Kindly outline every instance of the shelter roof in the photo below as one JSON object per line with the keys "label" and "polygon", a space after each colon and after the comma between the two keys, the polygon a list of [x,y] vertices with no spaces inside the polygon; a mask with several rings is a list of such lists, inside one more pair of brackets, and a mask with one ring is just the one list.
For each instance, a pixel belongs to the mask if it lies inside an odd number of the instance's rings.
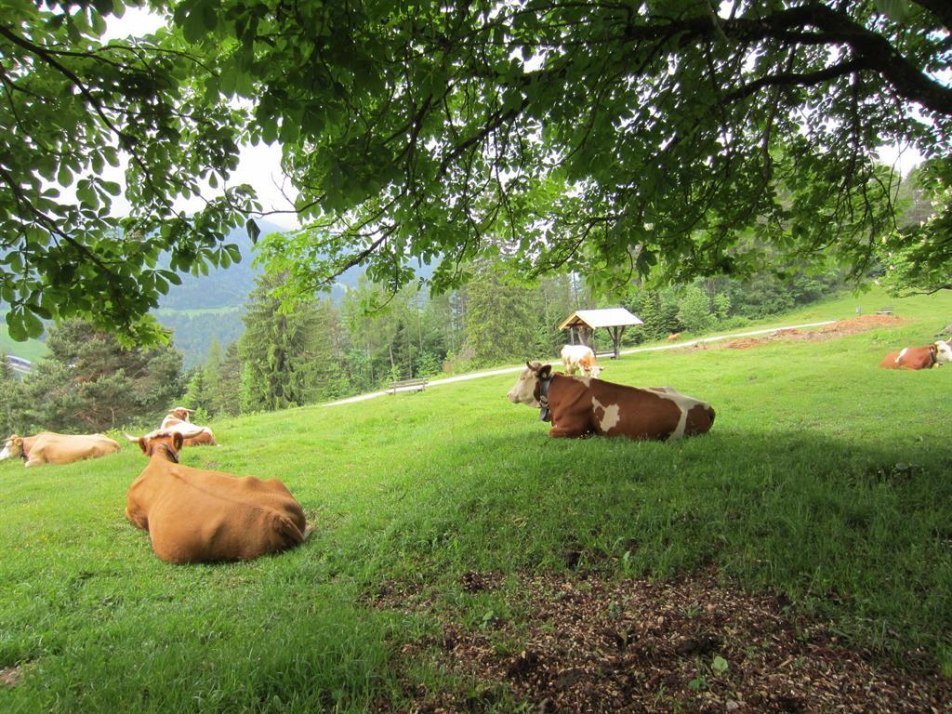
{"label": "shelter roof", "polygon": [[607,327],[638,325],[644,324],[642,320],[624,308],[608,308],[604,309],[595,309],[579,310],[570,315],[559,327],[560,331],[574,327],[583,326],[592,329]]}

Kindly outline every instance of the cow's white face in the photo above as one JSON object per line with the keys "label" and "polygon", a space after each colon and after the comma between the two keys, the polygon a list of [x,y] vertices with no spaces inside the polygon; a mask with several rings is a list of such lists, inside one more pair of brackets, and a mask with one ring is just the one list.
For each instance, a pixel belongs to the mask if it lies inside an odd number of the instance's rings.
{"label": "cow's white face", "polygon": [[599,378],[600,372],[601,374],[602,368],[598,365],[593,365],[590,369],[590,376],[593,378]]}
{"label": "cow's white face", "polygon": [[937,365],[945,363],[952,363],[952,345],[945,341],[940,340],[935,343],[937,349],[936,360]]}
{"label": "cow's white face", "polygon": [[509,390],[507,397],[510,402],[516,404],[525,404],[537,408],[541,406],[535,395],[537,385],[540,379],[540,373],[544,379],[551,369],[550,365],[542,366],[539,362],[527,363],[527,369],[522,372],[514,386]]}
{"label": "cow's white face", "polygon": [[4,443],[3,448],[0,452],[0,460],[4,460],[10,458],[22,456],[22,440],[15,436],[14,436],[7,439]]}

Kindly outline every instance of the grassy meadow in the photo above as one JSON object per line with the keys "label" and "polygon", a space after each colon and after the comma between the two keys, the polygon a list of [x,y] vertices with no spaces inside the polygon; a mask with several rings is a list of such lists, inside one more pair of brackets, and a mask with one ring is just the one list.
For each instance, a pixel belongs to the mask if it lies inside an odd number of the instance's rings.
{"label": "grassy meadow", "polygon": [[[400,708],[407,678],[433,690],[466,686],[424,657],[402,654],[438,631],[444,617],[480,628],[489,616],[517,622],[524,615],[514,594],[517,573],[582,571],[665,578],[711,567],[740,588],[785,592],[796,611],[829,620],[845,640],[911,666],[952,673],[952,366],[923,372],[882,371],[877,363],[889,348],[926,343],[952,319],[952,293],[898,300],[873,292],[812,307],[774,324],[851,318],[890,303],[906,322],[832,339],[772,340],[751,349],[688,349],[626,355],[605,365],[604,379],[644,386],[668,385],[711,402],[718,416],[710,435],[668,444],[601,439],[551,440],[536,411],[506,401],[515,373],[432,386],[422,393],[389,395],[352,404],[309,407],[211,423],[222,446],[186,449],[181,460],[188,465],[282,479],[301,502],[316,530],[302,548],[249,563],[185,566],[165,565],[152,554],[147,536],[123,519],[126,490],[146,461],[131,443],[115,456],[65,466],[24,469],[20,463],[0,462],[0,670],[15,673],[15,686],[0,685],[0,710],[7,712],[302,712]],[[414,588],[430,601],[424,612],[370,606],[375,593]],[[503,586],[490,592],[468,592],[460,581],[471,572],[495,572]]]}

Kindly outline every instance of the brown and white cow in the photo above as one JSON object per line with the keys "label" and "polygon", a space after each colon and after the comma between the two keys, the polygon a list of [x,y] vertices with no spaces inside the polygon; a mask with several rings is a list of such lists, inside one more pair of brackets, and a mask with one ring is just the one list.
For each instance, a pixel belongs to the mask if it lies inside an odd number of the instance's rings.
{"label": "brown and white cow", "polygon": [[308,533],[303,509],[283,483],[275,479],[263,480],[253,477],[239,477],[226,473],[183,466],[177,461],[184,437],[178,431],[160,431],[138,438],[140,448],[149,458],[149,463],[128,490],[125,514],[130,522],[149,533],[154,552],[161,560],[172,563],[181,563],[247,560],[289,549],[302,543]]}
{"label": "brown and white cow", "polygon": [[561,350],[560,356],[566,374],[573,375],[579,370],[585,376],[598,378],[602,368],[596,363],[596,356],[593,350],[589,347],[585,345],[564,345]]}
{"label": "brown and white cow", "polygon": [[190,422],[191,416],[195,410],[186,408],[181,406],[178,406],[170,410],[162,422],[159,428],[164,429],[174,424],[184,422]]}
{"label": "brown and white cow", "polygon": [[184,435],[184,446],[213,445],[218,445],[212,430],[208,427],[192,424],[190,418],[194,411],[183,407],[176,407],[167,414],[160,425],[159,430],[169,430],[178,431]]}
{"label": "brown and white cow", "polygon": [[112,439],[102,434],[74,435],[66,435],[53,432],[40,432],[33,436],[23,437],[13,434],[6,441],[0,455],[0,460],[13,457],[21,457],[26,467],[49,463],[61,465],[85,459],[101,457],[119,451],[120,445]]}
{"label": "brown and white cow", "polygon": [[551,364],[529,363],[507,396],[510,402],[541,408],[541,420],[553,423],[549,435],[553,437],[579,437],[593,433],[608,436],[622,436],[634,439],[672,440],[687,436],[706,433],[714,422],[715,412],[707,403],[679,393],[671,388],[638,388],[588,378],[579,379],[551,373]]}
{"label": "brown and white cow", "polygon": [[880,363],[880,367],[890,369],[908,369],[915,370],[926,369],[940,366],[944,363],[952,362],[952,347],[947,342],[940,340],[932,344],[923,346],[907,347],[901,350],[888,353]]}

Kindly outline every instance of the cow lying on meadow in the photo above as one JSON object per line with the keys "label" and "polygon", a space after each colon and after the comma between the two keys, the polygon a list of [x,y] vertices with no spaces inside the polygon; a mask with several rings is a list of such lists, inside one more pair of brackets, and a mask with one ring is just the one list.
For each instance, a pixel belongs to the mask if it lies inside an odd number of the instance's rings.
{"label": "cow lying on meadow", "polygon": [[139,447],[149,458],[149,463],[128,490],[125,514],[130,522],[149,533],[154,552],[161,560],[171,563],[181,563],[248,560],[297,546],[305,539],[307,528],[303,509],[286,487],[278,479],[263,480],[253,477],[238,477],[227,473],[188,467],[179,464],[178,457],[184,437],[177,431],[158,431],[138,439]]}
{"label": "cow lying on meadow", "polygon": [[178,431],[184,435],[184,446],[213,445],[218,445],[213,433],[209,427],[192,424],[190,418],[194,411],[183,407],[176,407],[166,414],[158,430],[165,430]]}
{"label": "cow lying on meadow", "polygon": [[551,373],[551,364],[529,363],[507,396],[510,402],[542,409],[541,418],[552,423],[549,435],[553,437],[579,437],[591,434],[655,440],[672,440],[687,436],[706,433],[714,422],[715,412],[708,404],[668,388],[638,388],[592,379],[579,379]]}
{"label": "cow lying on meadow", "polygon": [[914,370],[927,369],[940,366],[944,363],[952,362],[952,347],[947,342],[940,340],[932,344],[923,346],[907,347],[901,350],[888,353],[880,363],[880,367],[890,369],[909,369]]}
{"label": "cow lying on meadow", "polygon": [[41,432],[33,436],[23,437],[13,434],[6,441],[0,455],[0,460],[13,457],[22,457],[25,466],[33,466],[47,463],[52,464],[66,464],[85,459],[101,457],[118,451],[121,447],[116,441],[102,434],[76,435],[67,435],[50,432]]}

